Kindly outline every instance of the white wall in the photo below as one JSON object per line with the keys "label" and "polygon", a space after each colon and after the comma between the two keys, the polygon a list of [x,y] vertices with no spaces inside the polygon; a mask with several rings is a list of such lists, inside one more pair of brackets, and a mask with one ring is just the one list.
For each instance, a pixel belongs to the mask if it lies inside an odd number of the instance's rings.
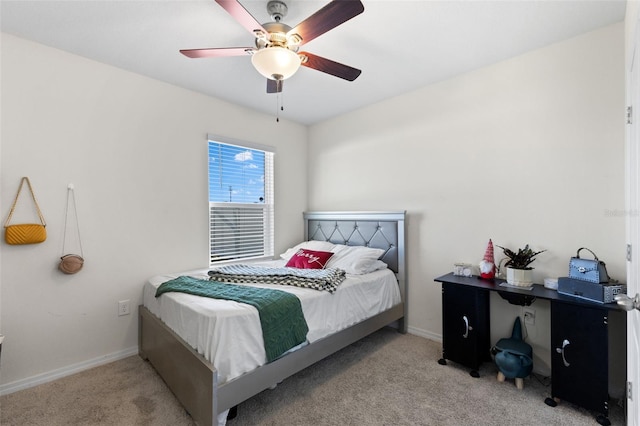
{"label": "white wall", "polygon": [[[547,249],[534,264],[537,283],[547,276],[566,276],[569,258],[583,245],[592,249],[605,261],[613,278],[625,278],[624,192],[624,28],[620,23],[427,87],[311,127],[309,134],[309,208],[335,210],[408,210],[409,332],[439,339],[442,331],[440,286],[433,279],[452,270],[453,264],[460,261],[476,264],[482,259],[488,241],[514,249],[530,244],[536,249]],[[536,326],[527,328],[536,356],[536,370],[549,372],[549,305],[540,300],[531,306],[537,310]],[[510,335],[514,317],[522,313],[520,307],[510,305],[492,294],[492,341]],[[496,261],[503,257],[496,246]]]}
{"label": "white wall", "polygon": [[640,1],[636,0],[628,0],[626,4],[625,23],[625,30],[626,60],[626,69],[629,70],[632,58],[632,48],[635,38],[635,33],[638,29],[638,24],[637,20],[640,14]]}
{"label": "white wall", "polygon": [[[0,333],[6,335],[2,349],[2,382],[6,390],[77,368],[137,351],[137,309],[144,280],[154,274],[208,267],[207,132],[275,147],[277,228],[276,249],[283,250],[302,238],[302,213],[306,207],[306,127],[258,113],[2,33],[1,160],[1,209],[3,222],[22,176],[30,177],[47,223],[48,239],[43,244],[24,246],[1,245],[1,298]],[[56,270],[62,247],[62,233],[68,183],[74,183],[86,264],[77,275],[65,275]],[[131,299],[132,315],[117,317],[117,301]]]}
{"label": "white wall", "polygon": [[[595,249],[614,277],[624,278],[624,91],[623,26],[617,24],[369,107],[307,128],[203,96],[2,33],[1,157],[0,210],[5,218],[21,176],[30,176],[48,223],[49,240],[36,246],[0,246],[0,333],[7,335],[2,350],[1,390],[8,390],[105,359],[127,355],[136,349],[137,317],[116,317],[117,300],[129,299],[137,306],[144,280],[152,274],[207,266],[206,133],[213,133],[276,147],[277,251],[297,242],[302,234],[300,214],[303,210],[408,210],[410,332],[437,339],[442,335],[440,287],[432,279],[451,270],[455,261],[478,262],[489,239],[514,249],[527,243],[546,251],[535,264],[536,278],[566,275],[568,259],[582,245]],[[67,183],[75,183],[86,264],[81,272],[70,277],[57,272]],[[528,329],[539,372],[548,366],[548,305],[536,301],[537,325]],[[497,317],[520,315],[520,309],[493,296],[492,341],[511,332],[512,320],[498,324]]]}

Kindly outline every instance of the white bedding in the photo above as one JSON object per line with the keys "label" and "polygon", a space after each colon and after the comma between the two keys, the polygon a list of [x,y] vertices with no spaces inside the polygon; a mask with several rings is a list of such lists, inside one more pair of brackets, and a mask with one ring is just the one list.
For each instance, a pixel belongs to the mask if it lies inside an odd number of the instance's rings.
{"label": "white bedding", "polygon": [[[157,276],[150,279],[144,287],[143,304],[169,327],[214,365],[218,372],[219,383],[223,383],[267,363],[258,313],[254,307],[237,302],[207,298],[181,293],[167,293],[155,299],[155,291],[160,284],[181,275],[187,275],[197,278],[208,279],[208,269]],[[324,291],[281,285],[254,285],[258,287],[275,288],[295,294],[300,300],[309,329],[307,340],[311,343],[386,310],[399,303],[401,299],[395,274],[391,270],[385,269],[362,275],[347,275],[346,279],[333,294]],[[284,259],[258,263],[262,266],[284,266]]]}

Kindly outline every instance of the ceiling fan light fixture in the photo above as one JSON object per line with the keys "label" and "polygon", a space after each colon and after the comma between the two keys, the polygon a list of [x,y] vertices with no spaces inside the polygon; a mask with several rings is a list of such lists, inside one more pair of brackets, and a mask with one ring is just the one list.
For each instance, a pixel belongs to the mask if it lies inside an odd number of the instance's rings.
{"label": "ceiling fan light fixture", "polygon": [[290,46],[298,46],[302,43],[303,39],[302,38],[299,34],[295,33],[291,34],[287,34],[286,38],[287,40],[287,45]]}
{"label": "ceiling fan light fixture", "polygon": [[292,76],[299,68],[301,64],[301,58],[293,51],[284,47],[277,46],[273,46],[257,50],[251,57],[252,64],[258,72],[267,78],[274,80],[283,80]]}

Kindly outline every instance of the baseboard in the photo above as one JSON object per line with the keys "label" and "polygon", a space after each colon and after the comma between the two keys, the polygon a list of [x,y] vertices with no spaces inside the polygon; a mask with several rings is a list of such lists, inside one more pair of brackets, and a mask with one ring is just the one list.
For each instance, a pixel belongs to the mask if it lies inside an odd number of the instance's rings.
{"label": "baseboard", "polygon": [[441,334],[437,334],[421,329],[409,326],[407,332],[410,334],[416,335],[436,342],[442,343],[442,336]]}
{"label": "baseboard", "polygon": [[1,385],[0,386],[0,396],[13,393],[25,389],[49,382],[86,370],[132,356],[138,353],[138,346],[130,348],[71,365],[65,367],[40,374],[24,379]]}

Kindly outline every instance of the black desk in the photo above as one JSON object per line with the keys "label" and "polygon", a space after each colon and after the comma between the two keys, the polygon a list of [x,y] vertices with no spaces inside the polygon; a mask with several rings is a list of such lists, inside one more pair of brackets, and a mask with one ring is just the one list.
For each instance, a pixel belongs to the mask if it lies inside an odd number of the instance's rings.
{"label": "black desk", "polygon": [[477,277],[456,276],[450,273],[434,279],[442,284],[443,336],[443,354],[439,364],[445,364],[448,360],[470,367],[472,376],[477,377],[480,364],[490,360],[490,315],[489,292],[494,291],[510,303],[525,306],[538,299],[549,300],[551,309],[551,344],[552,398],[547,398],[546,403],[553,406],[560,400],[565,400],[601,414],[597,419],[600,424],[610,424],[608,419],[609,403],[609,333],[608,328],[610,311],[624,311],[616,303],[602,304],[571,296],[564,295],[536,283],[531,290],[499,286],[506,281],[500,279],[488,280]]}
{"label": "black desk", "polygon": [[[531,290],[500,286],[506,280],[498,279],[487,280],[476,276],[470,277],[456,276],[450,273],[434,279],[434,281],[443,283],[445,282],[494,291],[499,292],[503,298],[526,299],[531,298],[558,301],[578,305],[603,308],[609,310],[617,310],[621,311],[625,310],[615,303],[603,304],[576,297],[561,294],[554,290],[547,289],[542,284],[534,284]],[[528,306],[531,302],[525,304]]]}

